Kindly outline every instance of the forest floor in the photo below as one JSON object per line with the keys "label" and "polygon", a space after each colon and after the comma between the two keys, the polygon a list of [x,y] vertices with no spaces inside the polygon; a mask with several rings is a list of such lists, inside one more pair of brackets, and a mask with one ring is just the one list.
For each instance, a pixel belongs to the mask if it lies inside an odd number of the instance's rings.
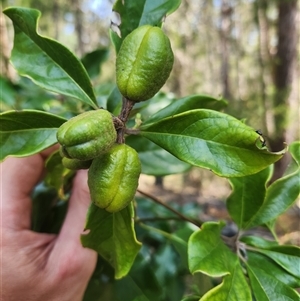
{"label": "forest floor", "polygon": [[[188,173],[179,175],[171,175],[163,178],[163,185],[156,185],[154,176],[141,175],[139,189],[153,195],[162,201],[171,205],[175,203],[181,205],[191,202],[195,202],[199,204],[200,208],[198,218],[202,221],[213,221],[224,220],[229,224],[233,224],[226,208],[226,200],[232,191],[229,183],[225,178],[221,178],[208,171],[195,168]],[[291,244],[300,246],[300,199],[289,210],[278,218],[276,225],[276,231],[280,244]],[[270,233],[264,228],[257,228],[249,231],[252,234],[260,234],[267,238],[271,238]]]}

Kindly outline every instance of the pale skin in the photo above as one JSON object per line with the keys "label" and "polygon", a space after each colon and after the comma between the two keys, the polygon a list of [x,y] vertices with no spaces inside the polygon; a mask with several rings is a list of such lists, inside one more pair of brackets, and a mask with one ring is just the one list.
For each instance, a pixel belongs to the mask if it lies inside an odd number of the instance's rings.
{"label": "pale skin", "polygon": [[1,208],[0,243],[0,299],[4,301],[76,301],[82,300],[85,289],[96,265],[97,255],[93,250],[81,247],[80,235],[83,231],[86,212],[90,202],[90,198],[87,183],[87,171],[78,171],[74,181],[74,185],[66,217],[59,235],[41,233],[37,233],[30,230],[31,222],[31,200],[30,196],[33,188],[41,179],[44,173],[44,162],[53,148],[39,154],[24,158],[9,158],[0,164],[0,202]]}

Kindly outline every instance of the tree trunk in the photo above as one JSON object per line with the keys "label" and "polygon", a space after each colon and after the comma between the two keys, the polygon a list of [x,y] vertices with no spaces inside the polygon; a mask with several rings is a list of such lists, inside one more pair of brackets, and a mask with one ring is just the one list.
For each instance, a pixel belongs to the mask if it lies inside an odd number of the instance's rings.
{"label": "tree trunk", "polygon": [[[275,91],[273,107],[274,109],[274,124],[275,132],[271,141],[270,142],[272,150],[277,151],[283,148],[283,144],[286,140],[286,128],[288,124],[287,118],[289,114],[289,97],[292,85],[293,65],[295,61],[297,36],[296,27],[297,0],[280,0],[278,4],[278,13],[277,34],[278,38],[277,51],[275,58],[274,75],[274,81]],[[276,164],[275,163],[274,179],[280,177],[283,173],[287,164],[287,159],[281,160]]]}
{"label": "tree trunk", "polygon": [[220,31],[221,53],[222,60],[221,67],[221,71],[222,91],[223,95],[226,99],[230,99],[231,97],[230,85],[229,80],[229,61],[228,38],[230,34],[232,22],[231,20],[231,16],[233,11],[232,7],[229,5],[228,0],[222,0],[221,10],[220,23]]}

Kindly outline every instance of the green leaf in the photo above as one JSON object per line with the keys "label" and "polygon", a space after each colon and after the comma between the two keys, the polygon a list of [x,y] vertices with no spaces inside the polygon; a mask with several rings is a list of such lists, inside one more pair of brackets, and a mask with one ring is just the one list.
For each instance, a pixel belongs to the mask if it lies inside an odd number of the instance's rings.
{"label": "green leaf", "polygon": [[290,301],[299,300],[299,294],[294,290],[285,284],[280,281],[268,272],[263,269],[263,263],[261,267],[254,266],[247,264],[247,268],[251,286],[256,300],[263,301],[275,301],[273,300]]}
{"label": "green leaf", "polygon": [[81,60],[90,77],[93,78],[99,76],[101,73],[101,65],[108,59],[109,53],[109,49],[107,48],[100,48],[102,49],[97,49],[93,51],[86,54],[85,55]]}
{"label": "green leaf", "polygon": [[265,149],[260,149],[258,146],[259,135],[250,127],[233,117],[223,113],[206,109],[198,109],[175,115],[149,125],[142,125],[140,134],[165,149],[179,159],[192,165],[212,170],[217,175],[225,177],[239,177],[257,173],[281,158],[284,152],[272,153]]}
{"label": "green leaf", "polygon": [[10,7],[3,11],[13,22],[15,34],[11,59],[14,66],[20,74],[29,77],[38,85],[44,88],[58,93],[76,98],[85,103],[97,109],[96,100],[88,74],[82,64],[74,55],[70,50],[56,41],[42,36],[37,33],[38,23],[41,14],[38,10],[19,7]]}
{"label": "green leaf", "polygon": [[59,150],[57,150],[48,157],[45,165],[47,172],[47,173],[44,180],[47,185],[56,189],[57,192],[60,199],[66,199],[65,195],[64,186],[66,183],[68,179],[74,175],[74,171],[72,171],[66,168],[62,165],[62,158],[59,152]]}
{"label": "green leaf", "polygon": [[218,110],[222,109],[227,106],[227,102],[222,99],[217,99],[207,95],[193,95],[178,99],[174,99],[171,104],[159,111],[153,115],[147,120],[146,120],[144,124],[149,124],[158,121],[167,117],[173,116],[190,110],[205,108],[206,109]]}
{"label": "green leaf", "polygon": [[[300,192],[300,169],[298,164],[298,168],[293,172],[275,181],[269,186],[267,190],[266,195],[264,202],[261,207],[252,218],[251,226],[260,225],[267,223],[273,220],[283,213],[296,201],[299,196]],[[299,162],[299,158],[298,158],[300,150],[300,143],[298,142],[293,144],[291,148],[291,154],[297,164]]]}
{"label": "green leaf", "polygon": [[[249,286],[243,274],[242,268],[238,262],[232,271],[230,275],[225,276],[222,283],[211,290],[204,295],[199,301],[225,301],[223,300],[230,301],[252,301],[252,298]],[[260,299],[257,300],[261,301]]]}
{"label": "green leaf", "polygon": [[142,137],[136,136],[130,136],[126,138],[126,143],[132,147],[138,152],[140,160],[142,164],[142,173],[155,176],[163,176],[172,174],[181,173],[185,172],[191,168],[191,165],[186,163],[179,160],[168,152],[152,142]]}
{"label": "green leaf", "polygon": [[40,111],[30,110],[25,110],[21,111],[8,111],[0,114],[0,138],[1,142],[0,149],[0,162],[8,156],[25,157],[37,153],[56,143],[57,143],[56,134],[57,130],[66,120],[58,116]]}
{"label": "green leaf", "polygon": [[149,254],[142,256],[141,251],[137,256],[132,268],[127,276],[115,282],[113,287],[114,291],[115,300],[126,301],[139,300],[143,300],[154,301],[161,300],[160,297],[162,294],[162,285],[157,280],[154,271],[153,264],[151,260],[149,260]]}
{"label": "green leaf", "polygon": [[300,285],[300,279],[292,275],[287,272],[280,266],[275,262],[266,256],[262,254],[254,252],[248,251],[247,252],[247,263],[250,268],[255,268],[263,270],[266,273],[275,278],[286,285],[291,287],[298,288]]}
{"label": "green leaf", "polygon": [[257,253],[258,252],[267,256],[277,263],[280,266],[289,273],[294,276],[300,279],[299,269],[300,265],[300,248],[295,246],[274,246],[267,249],[257,249]]}
{"label": "green leaf", "polygon": [[110,213],[98,207],[92,203],[89,208],[87,215],[85,230],[89,230],[89,233],[81,235],[81,241],[83,246],[93,249],[98,252],[101,256],[109,262],[115,270],[115,278],[118,279],[127,275],[133,263],[135,258],[141,247],[141,244],[136,239],[133,220],[133,208],[132,204],[120,211],[115,213]]}
{"label": "green leaf", "polygon": [[163,21],[164,17],[172,13],[180,6],[181,0],[138,0],[140,1],[131,0],[125,1],[121,0],[117,0],[113,7],[113,11],[117,12],[121,19],[121,23],[119,27],[121,37],[119,37],[117,33],[112,31],[111,34],[111,38],[115,47],[117,53],[118,52],[123,41],[126,36],[132,31],[138,27],[147,24],[155,26],[161,26]]}
{"label": "green leaf", "polygon": [[188,254],[189,268],[192,273],[200,272],[204,273],[213,277],[219,277],[227,275],[233,270],[238,261],[237,256],[232,252],[229,249],[224,243],[221,238],[221,231],[225,223],[207,222],[201,226],[201,229],[193,233],[190,238],[188,244]]}
{"label": "green leaf", "polygon": [[271,176],[273,170],[270,166],[265,169],[253,175],[243,177],[235,178],[230,178],[229,181],[233,189],[230,195],[227,200],[227,208],[232,218],[240,229],[245,229],[249,228],[252,224],[251,223],[253,217],[261,207],[264,202],[266,193],[266,186]]}
{"label": "green leaf", "polygon": [[136,281],[129,276],[128,276],[114,283],[114,293],[115,299],[113,300],[128,301],[149,301],[154,299],[149,299],[143,291],[136,282]]}
{"label": "green leaf", "polygon": [[279,245],[278,244],[278,242],[273,240],[268,240],[258,236],[244,236],[240,238],[240,240],[248,245],[256,247],[263,249],[267,249],[271,247]]}

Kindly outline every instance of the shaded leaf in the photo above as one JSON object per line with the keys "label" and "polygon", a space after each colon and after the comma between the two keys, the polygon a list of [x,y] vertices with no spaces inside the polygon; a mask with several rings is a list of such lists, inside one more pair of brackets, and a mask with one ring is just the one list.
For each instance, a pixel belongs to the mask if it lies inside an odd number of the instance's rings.
{"label": "shaded leaf", "polygon": [[253,267],[263,270],[266,273],[275,278],[279,281],[283,283],[288,286],[296,288],[300,286],[300,279],[292,275],[287,272],[275,262],[266,256],[262,254],[249,251],[247,251],[247,263],[251,269]]}
{"label": "shaded leaf", "polygon": [[64,186],[69,178],[73,176],[74,175],[74,171],[72,171],[66,168],[62,165],[62,158],[59,152],[59,150],[58,150],[53,153],[47,158],[45,166],[47,171],[47,173],[44,180],[47,185],[56,189],[57,192],[60,199],[66,199],[64,188]]}
{"label": "shaded leaf", "polygon": [[57,143],[56,134],[57,130],[66,120],[58,116],[46,112],[31,110],[25,110],[21,111],[8,111],[0,114],[0,137],[1,141],[0,150],[0,162],[8,156],[25,157],[37,153],[56,143]]}
{"label": "shaded leaf", "polygon": [[299,300],[299,294],[294,290],[274,277],[268,272],[267,272],[260,267],[252,266],[248,264],[247,266],[248,274],[250,279],[250,283],[256,300],[263,301],[272,301],[277,300],[288,301]]}
{"label": "shaded leaf", "polygon": [[121,23],[119,27],[121,37],[118,36],[118,34],[112,31],[111,34],[111,38],[118,53],[122,42],[127,35],[132,31],[138,27],[147,24],[155,26],[161,26],[164,17],[172,13],[180,6],[181,0],[149,0],[129,1],[117,0],[113,7],[113,11],[119,14]]}
{"label": "shaded leaf", "polygon": [[175,99],[166,107],[156,113],[146,120],[144,124],[149,124],[159,120],[191,110],[204,108],[207,109],[218,110],[222,109],[227,106],[227,102],[222,99],[217,99],[207,95],[192,95],[179,99]]}
{"label": "shaded leaf", "polygon": [[265,169],[253,175],[248,176],[244,177],[234,178],[230,178],[229,181],[233,189],[231,193],[226,202],[228,211],[229,211],[230,215],[240,229],[247,229],[251,224],[252,219],[255,214],[259,211],[261,207],[264,202],[267,188],[266,186],[271,176],[273,170],[270,166]]}
{"label": "shaded leaf", "polygon": [[129,301],[149,301],[152,299],[147,298],[143,291],[138,285],[132,278],[127,276],[119,281],[115,282],[114,285],[114,297],[116,297],[112,300]]}
{"label": "shaded leaf", "polygon": [[89,208],[86,221],[85,230],[89,230],[87,234],[81,234],[81,241],[83,246],[93,249],[97,252],[112,265],[115,270],[115,278],[118,279],[126,276],[130,269],[138,252],[142,246],[136,239],[133,221],[133,209],[132,204],[120,211],[115,213],[110,213],[98,207],[92,203]]}
{"label": "shaded leaf", "polygon": [[109,49],[107,48],[100,48],[102,49],[97,49],[93,51],[88,53],[83,57],[82,57],[81,61],[83,64],[88,73],[88,75],[92,78],[99,76],[101,72],[101,66],[107,59],[109,55]]}
{"label": "shaded leaf", "polygon": [[142,137],[134,136],[130,136],[126,138],[126,143],[132,147],[138,152],[139,156],[142,166],[142,173],[145,174],[157,176],[163,176],[172,174],[181,173],[185,172],[191,168],[191,165],[181,161],[162,148],[150,141]]}
{"label": "shaded leaf", "polygon": [[163,148],[181,160],[196,166],[212,170],[216,175],[227,177],[238,177],[257,173],[281,158],[284,152],[272,153],[264,149],[260,149],[257,145],[260,136],[251,128],[233,117],[223,113],[206,109],[198,109],[179,114],[162,120],[149,125],[142,125],[140,134]]}
{"label": "shaded leaf", "polygon": [[261,253],[272,259],[274,261],[285,270],[291,274],[299,279],[300,279],[299,269],[300,265],[300,248],[295,246],[274,246],[267,249],[257,249],[257,252]]}
{"label": "shaded leaf", "polygon": [[11,60],[14,66],[19,73],[30,78],[38,85],[44,88],[58,93],[76,98],[96,109],[96,100],[88,74],[82,64],[74,55],[70,50],[56,41],[42,36],[37,33],[38,23],[41,13],[37,10],[28,8],[16,7],[10,7],[3,11],[13,22],[15,34]]}

